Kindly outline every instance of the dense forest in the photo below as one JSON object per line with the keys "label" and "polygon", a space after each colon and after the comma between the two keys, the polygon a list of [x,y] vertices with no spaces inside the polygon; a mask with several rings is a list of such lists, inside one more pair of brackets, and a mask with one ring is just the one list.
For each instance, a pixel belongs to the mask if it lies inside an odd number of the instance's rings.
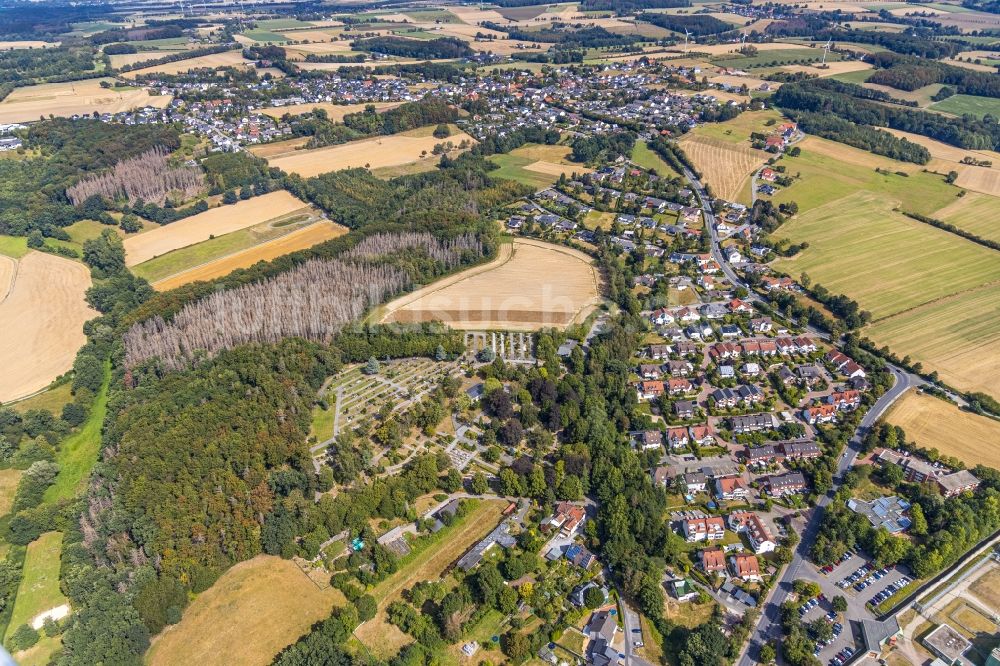
{"label": "dense forest", "polygon": [[930,152],[923,146],[895,136],[888,132],[864,125],[859,125],[842,119],[830,114],[799,111],[789,109],[785,112],[798,123],[800,129],[809,134],[841,142],[851,146],[899,160],[925,165],[930,159]]}
{"label": "dense forest", "polygon": [[836,90],[837,82],[830,84],[828,79],[819,79],[783,85],[772,98],[774,104],[789,113],[802,111],[832,115],[857,124],[884,127],[920,134],[961,148],[995,150],[1000,148],[1000,125],[971,117],[953,118],[919,110],[890,106],[859,98]]}
{"label": "dense forest", "polygon": [[96,74],[95,68],[98,55],[94,48],[87,46],[61,46],[57,48],[37,49],[14,49],[0,52],[0,83],[10,82],[15,83],[30,83],[43,80],[53,81],[58,80],[67,80],[67,77],[84,78],[89,74]]}
{"label": "dense forest", "polygon": [[888,86],[901,90],[912,91],[925,86],[937,83],[943,83],[954,87],[957,93],[997,98],[1000,97],[1000,77],[995,73],[975,71],[945,63],[931,61],[924,59],[883,52],[874,54],[870,58],[873,65],[877,69],[867,81]]}
{"label": "dense forest", "polygon": [[437,59],[444,59],[468,57],[475,53],[467,43],[457,38],[449,37],[436,38],[425,40],[407,39],[403,37],[389,36],[384,36],[358,40],[352,43],[354,50],[373,52],[388,55],[412,58]]}
{"label": "dense forest", "polygon": [[699,14],[687,15],[656,13],[644,13],[636,17],[640,20],[679,33],[690,32],[692,36],[699,37],[727,32],[733,29],[733,25],[708,14]]}
{"label": "dense forest", "polygon": [[510,39],[548,43],[561,45],[567,48],[599,48],[628,46],[644,39],[640,35],[617,34],[597,26],[587,27],[576,29],[564,23],[553,23],[549,26],[536,30],[522,30],[488,22],[483,23],[484,27],[507,32]]}
{"label": "dense forest", "polygon": [[100,213],[104,207],[99,206],[94,210],[85,205],[75,208],[65,194],[65,189],[71,186],[84,174],[98,172],[159,147],[172,151],[180,146],[179,131],[172,126],[156,125],[139,125],[135,126],[113,125],[90,119],[73,120],[57,119],[33,124],[27,132],[26,146],[40,150],[41,156],[17,160],[0,160],[0,233],[24,236],[35,230],[48,237],[60,237],[61,228]]}

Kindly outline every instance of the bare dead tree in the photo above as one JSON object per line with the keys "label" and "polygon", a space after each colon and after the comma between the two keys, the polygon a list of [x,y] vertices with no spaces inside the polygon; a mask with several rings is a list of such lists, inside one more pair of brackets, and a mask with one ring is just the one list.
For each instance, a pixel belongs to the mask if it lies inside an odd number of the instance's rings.
{"label": "bare dead tree", "polygon": [[150,202],[162,205],[170,194],[175,193],[185,198],[190,198],[203,190],[205,181],[203,172],[196,166],[172,166],[169,161],[169,153],[165,147],[158,146],[138,156],[118,162],[111,171],[91,176],[66,189],[66,195],[74,205],[79,205],[91,196],[98,195],[112,199],[123,198],[134,204],[138,201]]}

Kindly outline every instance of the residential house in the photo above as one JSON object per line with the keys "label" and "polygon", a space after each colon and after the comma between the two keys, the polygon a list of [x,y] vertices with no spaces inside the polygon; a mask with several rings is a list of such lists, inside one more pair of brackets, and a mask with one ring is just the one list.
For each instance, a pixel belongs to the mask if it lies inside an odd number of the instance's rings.
{"label": "residential house", "polygon": [[683,378],[675,378],[677,377],[668,379],[667,384],[668,392],[672,395],[684,394],[693,390],[693,386],[690,380]]}
{"label": "residential house", "polygon": [[776,541],[769,528],[760,516],[754,512],[741,511],[731,513],[728,520],[730,529],[738,533],[745,533],[751,546],[756,554],[761,554],[774,551],[777,546]]}
{"label": "residential house", "polygon": [[659,380],[649,380],[640,382],[637,386],[637,396],[639,400],[652,400],[657,398],[665,392],[664,382]]}
{"label": "residential house", "polygon": [[667,429],[667,443],[671,449],[678,449],[686,447],[689,443],[688,430],[683,427],[676,427]]}
{"label": "residential house", "polygon": [[620,662],[618,650],[612,646],[618,629],[616,617],[608,610],[594,612],[585,628],[589,638],[586,649],[586,662],[595,666],[611,666]]}
{"label": "residential house", "polygon": [[663,360],[668,358],[671,352],[671,348],[669,345],[655,344],[653,345],[649,345],[647,349],[647,354],[650,359],[657,360]]}
{"label": "residential house", "polygon": [[761,413],[742,416],[735,416],[730,418],[732,431],[737,434],[744,434],[769,430],[775,427],[774,417],[768,413]]}
{"label": "residential house", "polygon": [[765,465],[780,462],[786,458],[784,454],[777,446],[759,446],[755,447],[748,447],[741,453],[747,462],[747,466]]}
{"label": "residential house", "polygon": [[673,405],[673,410],[676,416],[681,419],[689,419],[694,418],[695,403],[692,401],[685,401],[676,401]]}
{"label": "residential house", "polygon": [[744,554],[738,554],[730,557],[730,570],[733,576],[739,578],[745,582],[762,582],[762,578],[758,559],[756,555]]}
{"label": "residential house", "polygon": [[704,572],[709,574],[724,571],[726,568],[724,551],[720,548],[708,548],[700,551],[700,561],[701,567]]}
{"label": "residential house", "polygon": [[689,426],[688,430],[691,440],[701,446],[709,446],[714,444],[714,437],[710,427],[707,423],[703,425],[697,425]]}
{"label": "residential house", "polygon": [[550,532],[558,530],[563,537],[569,537],[574,535],[586,519],[586,513],[584,507],[567,502],[559,502],[555,507],[554,513],[544,520],[541,524],[541,528],[543,532]]}
{"label": "residential house", "polygon": [[663,444],[663,433],[658,430],[647,430],[635,433],[634,439],[636,446],[644,450],[651,450],[661,448]]}
{"label": "residential house", "polygon": [[841,411],[848,411],[853,410],[859,406],[861,401],[861,397],[859,392],[855,390],[846,390],[848,391],[835,392],[827,397],[826,402]]}
{"label": "residential house", "polygon": [[686,519],[683,523],[683,529],[685,537],[688,542],[693,542],[707,540],[719,540],[724,537],[725,529],[725,522],[720,516],[709,516],[707,517]]}
{"label": "residential house", "polygon": [[943,496],[947,498],[952,497],[975,490],[980,484],[980,480],[967,470],[960,470],[950,474],[937,477],[935,480]]}
{"label": "residential house", "polygon": [[806,440],[795,440],[779,444],[787,459],[809,459],[821,456],[822,451],[818,444],[812,441]]}
{"label": "residential house", "polygon": [[805,476],[800,472],[792,472],[787,474],[771,476],[767,478],[766,484],[770,495],[776,497],[780,497],[799,493],[805,490],[807,486]]}
{"label": "residential house", "polygon": [[832,422],[836,420],[837,412],[837,408],[833,405],[823,404],[818,406],[805,408],[802,412],[802,418],[811,425],[826,423]]}
{"label": "residential house", "polygon": [[746,499],[749,495],[749,489],[745,481],[740,476],[727,476],[715,479],[715,495],[719,500],[728,501]]}
{"label": "residential house", "polygon": [[691,473],[684,474],[682,478],[688,494],[693,494],[707,491],[707,476],[702,472],[689,472]]}
{"label": "residential house", "polygon": [[657,364],[640,364],[638,373],[643,379],[650,380],[655,380],[660,379],[662,372],[662,367]]}

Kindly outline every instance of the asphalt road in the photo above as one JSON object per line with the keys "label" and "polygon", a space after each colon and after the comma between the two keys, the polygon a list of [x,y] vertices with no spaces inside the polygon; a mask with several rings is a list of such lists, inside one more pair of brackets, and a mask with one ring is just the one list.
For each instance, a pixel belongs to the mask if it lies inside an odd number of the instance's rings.
{"label": "asphalt road", "polygon": [[791,562],[785,569],[763,610],[757,626],[751,637],[748,648],[738,662],[739,666],[750,666],[756,663],[756,656],[763,644],[781,637],[780,608],[792,590],[792,582],[798,578],[800,569],[807,565],[806,557],[820,527],[823,509],[828,505],[843,479],[844,474],[853,464],[859,452],[862,439],[867,431],[901,395],[913,385],[913,377],[894,366],[888,366],[895,379],[895,385],[879,398],[863,418],[854,436],[850,441],[844,455],[840,458],[832,489],[819,500],[810,520],[802,535]]}
{"label": "asphalt road", "polygon": [[[894,386],[881,396],[863,418],[855,434],[838,463],[831,490],[819,500],[803,533],[790,563],[762,607],[761,618],[738,662],[738,666],[750,666],[755,663],[761,646],[772,640],[781,639],[780,608],[792,590],[792,584],[803,566],[809,566],[806,562],[808,552],[818,532],[824,508],[829,504],[843,480],[844,474],[850,469],[857,457],[865,433],[885,412],[893,403],[911,387],[927,383],[922,379],[888,363],[887,367],[894,377]],[[685,168],[684,174],[700,203],[711,238],[711,254],[734,287],[746,287],[722,253],[714,214],[709,203],[709,197],[702,184],[691,171]],[[762,300],[751,291],[747,301]],[[826,338],[823,333],[810,328],[810,333]]]}

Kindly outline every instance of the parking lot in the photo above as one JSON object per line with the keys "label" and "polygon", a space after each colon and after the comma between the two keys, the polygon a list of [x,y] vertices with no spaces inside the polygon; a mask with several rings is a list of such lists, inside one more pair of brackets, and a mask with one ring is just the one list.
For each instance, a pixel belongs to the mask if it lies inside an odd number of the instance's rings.
{"label": "parking lot", "polygon": [[[891,567],[884,570],[877,570],[872,562],[862,553],[852,552],[836,565],[820,569],[811,565],[804,569],[804,578],[819,583],[823,598],[800,614],[803,623],[808,623],[832,613],[832,599],[839,594],[847,600],[847,611],[829,619],[832,624],[841,624],[842,628],[831,642],[820,648],[816,655],[821,662],[833,666],[838,666],[838,655],[843,655],[846,648],[853,651],[863,648],[859,635],[854,635],[861,620],[876,618],[868,604],[884,593],[891,594],[894,589],[903,587],[910,578],[909,573],[900,567]],[[847,659],[841,659],[839,663],[845,663]]]}

